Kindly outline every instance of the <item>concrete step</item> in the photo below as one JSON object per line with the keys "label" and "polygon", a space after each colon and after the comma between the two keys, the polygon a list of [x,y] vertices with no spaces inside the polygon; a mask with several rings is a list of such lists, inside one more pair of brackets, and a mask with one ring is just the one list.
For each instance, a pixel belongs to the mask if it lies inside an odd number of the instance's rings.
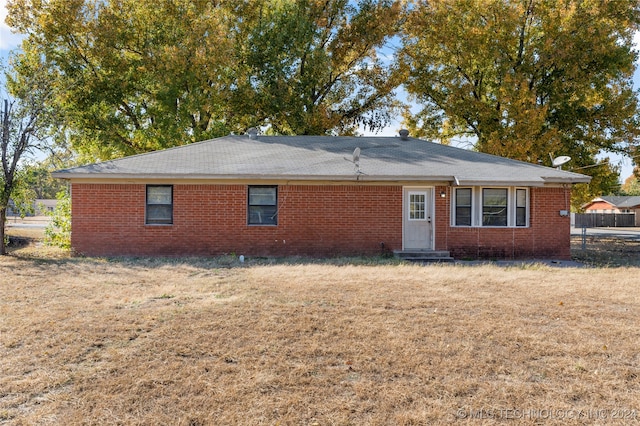
{"label": "concrete step", "polygon": [[450,251],[424,250],[398,250],[394,252],[394,256],[401,259],[413,262],[426,263],[450,262],[454,262],[454,258],[450,256]]}

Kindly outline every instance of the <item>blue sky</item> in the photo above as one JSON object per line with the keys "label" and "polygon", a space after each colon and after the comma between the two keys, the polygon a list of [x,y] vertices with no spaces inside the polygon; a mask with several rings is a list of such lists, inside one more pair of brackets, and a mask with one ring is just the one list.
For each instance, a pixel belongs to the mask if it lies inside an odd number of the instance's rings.
{"label": "blue sky", "polygon": [[[0,61],[6,64],[6,59],[9,51],[16,48],[19,44],[21,39],[21,35],[13,34],[9,28],[5,23],[6,11],[6,0],[0,0]],[[633,168],[630,159],[619,156],[609,155],[613,163],[617,164],[621,166],[621,182],[632,174]],[[383,131],[378,133],[378,135],[387,135],[389,136],[396,135],[400,127],[400,123],[396,121]],[[636,89],[640,89],[640,63],[634,77],[634,85]],[[640,49],[640,32],[635,37],[636,46]]]}
{"label": "blue sky", "polygon": [[0,52],[4,56],[6,55],[7,51],[17,46],[20,41],[21,37],[18,35],[12,34],[10,30],[5,23],[6,13],[6,0],[0,0]]}

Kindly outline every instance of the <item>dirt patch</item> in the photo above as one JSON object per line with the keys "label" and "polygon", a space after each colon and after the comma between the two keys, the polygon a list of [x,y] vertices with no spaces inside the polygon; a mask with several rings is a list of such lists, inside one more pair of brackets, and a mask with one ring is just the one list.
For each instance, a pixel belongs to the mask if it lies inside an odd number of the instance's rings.
{"label": "dirt patch", "polygon": [[35,244],[36,240],[26,237],[17,236],[13,236],[9,235],[8,238],[7,250],[13,250],[25,247],[31,244]]}
{"label": "dirt patch", "polygon": [[7,249],[9,253],[30,247],[33,248],[42,246],[44,235],[44,229],[21,229],[10,227],[5,229],[5,235],[8,239]]}
{"label": "dirt patch", "polygon": [[50,260],[68,258],[72,256],[71,251],[55,247],[48,246],[44,244],[44,228],[22,228],[10,227],[5,229],[5,233],[9,239],[9,243],[7,247],[8,254],[20,258],[40,259],[46,261]]}

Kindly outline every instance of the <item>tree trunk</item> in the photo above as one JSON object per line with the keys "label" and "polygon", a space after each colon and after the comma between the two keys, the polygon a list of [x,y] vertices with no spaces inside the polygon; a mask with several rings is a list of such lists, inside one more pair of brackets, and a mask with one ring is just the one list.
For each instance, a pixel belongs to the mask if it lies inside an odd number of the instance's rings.
{"label": "tree trunk", "polygon": [[1,209],[0,207],[0,255],[6,255],[7,253],[6,247],[4,241],[5,243],[5,235],[6,215],[6,211],[7,213],[6,207],[2,207]]}

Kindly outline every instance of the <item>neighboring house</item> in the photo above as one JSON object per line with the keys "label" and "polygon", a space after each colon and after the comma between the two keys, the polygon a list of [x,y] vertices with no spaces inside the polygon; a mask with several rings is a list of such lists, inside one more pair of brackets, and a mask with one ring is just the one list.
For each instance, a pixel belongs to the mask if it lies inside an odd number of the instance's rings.
{"label": "neighboring house", "polygon": [[588,176],[410,138],[376,137],[260,136],[254,133],[248,136],[228,136],[169,149],[55,172],[54,177],[70,180],[72,198],[72,248],[79,254],[96,256],[213,255],[229,253],[257,256],[305,255],[314,256],[354,255],[398,251],[447,251],[457,258],[570,258],[570,194],[572,183],[590,182]]}
{"label": "neighboring house", "polygon": [[584,205],[583,206],[585,213],[604,213],[608,214],[621,213],[635,213],[635,226],[640,226],[640,196],[601,196]]}
{"label": "neighboring house", "polygon": [[[54,211],[57,204],[58,200],[54,199],[36,199],[33,203],[33,213],[26,214],[29,216],[40,216],[45,215]],[[13,201],[9,199],[9,204],[7,210],[7,216],[18,216],[21,214],[16,209]]]}
{"label": "neighboring house", "polygon": [[34,203],[34,209],[35,215],[47,215],[48,213],[52,213],[57,205],[58,201],[57,199],[37,199]]}

